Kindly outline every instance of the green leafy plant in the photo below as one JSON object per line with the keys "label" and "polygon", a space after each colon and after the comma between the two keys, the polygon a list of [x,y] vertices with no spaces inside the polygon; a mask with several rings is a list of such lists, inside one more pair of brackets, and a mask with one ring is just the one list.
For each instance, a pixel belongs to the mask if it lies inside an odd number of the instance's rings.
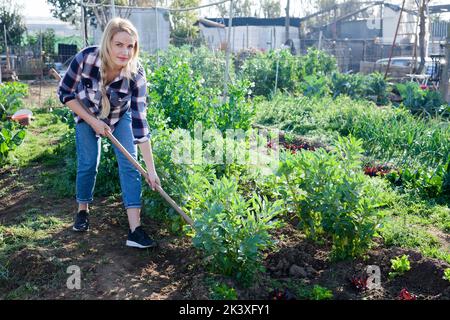
{"label": "green leafy plant", "polygon": [[243,63],[240,72],[241,77],[250,81],[255,84],[253,94],[268,97],[274,96],[276,86],[277,91],[293,93],[299,91],[308,96],[318,96],[329,91],[326,77],[337,70],[337,64],[334,57],[324,52],[311,47],[305,56],[293,56],[288,49],[276,50],[266,52],[253,52]]}
{"label": "green leafy plant", "polygon": [[75,126],[75,122],[73,114],[69,108],[67,107],[62,107],[58,105],[54,108],[53,107],[51,112],[54,116],[54,122],[60,121],[67,124],[70,128],[74,128]]}
{"label": "green leafy plant", "polygon": [[211,298],[214,300],[236,300],[238,299],[236,290],[232,287],[230,287],[224,283],[214,283],[211,289]]}
{"label": "green leafy plant", "polygon": [[444,271],[444,275],[443,278],[444,280],[448,280],[450,283],[450,268],[446,268]]}
{"label": "green leafy plant", "polygon": [[403,100],[402,103],[405,107],[413,113],[425,113],[429,115],[434,115],[442,113],[446,110],[444,101],[442,97],[438,91],[426,90],[421,89],[418,83],[412,82],[408,82],[406,83],[401,83],[396,85],[396,88],[400,94]]}
{"label": "green leafy plant", "polygon": [[365,96],[372,99],[378,105],[384,105],[389,102],[388,98],[388,94],[389,86],[387,82],[384,77],[384,75],[378,72],[375,72],[367,76],[367,84]]}
{"label": "green leafy plant", "polygon": [[329,153],[322,149],[318,149],[313,152],[304,150],[294,155],[287,153],[282,154],[282,160],[277,175],[284,177],[285,183],[281,185],[279,193],[284,195],[287,210],[295,212],[300,219],[299,228],[312,238],[317,239],[324,234],[331,237],[333,245],[333,254],[336,259],[358,256],[369,247],[378,228],[382,216],[377,208],[385,204],[384,195],[385,186],[371,184],[362,172],[360,157],[362,152],[361,141],[351,137],[337,140],[336,153]]}
{"label": "green leafy plant", "polygon": [[[156,70],[161,66],[166,65],[170,65],[175,61],[181,61],[189,66],[193,73],[194,77],[199,77],[203,79],[202,84],[205,88],[223,89],[223,78],[226,64],[225,53],[222,51],[211,51],[207,46],[194,47],[186,45],[185,46],[177,47],[171,45],[164,51],[160,50],[157,54],[149,55],[143,55],[143,59],[144,64],[148,70]],[[234,71],[231,67],[229,71],[231,79],[235,79]]]}
{"label": "green leafy plant", "polygon": [[6,113],[12,114],[23,106],[23,102],[22,100],[28,93],[28,86],[25,84],[17,82],[6,82],[0,84],[0,121],[6,120]]}
{"label": "green leafy plant", "polygon": [[329,81],[327,77],[321,76],[311,75],[307,75],[300,84],[302,94],[308,97],[321,97],[329,95],[331,92],[329,86]]}
{"label": "green leafy plant", "polygon": [[[405,108],[378,107],[371,102],[360,100],[356,101],[346,96],[340,96],[335,99],[330,97],[312,98],[277,95],[271,102],[261,101],[256,107],[256,123],[272,126],[301,135],[318,137],[327,144],[332,144],[334,139],[339,135],[344,136],[353,135],[363,141],[364,155],[383,163],[390,163],[395,170],[386,177],[402,190],[414,189],[421,195],[435,198],[447,194],[450,189],[450,178],[449,163],[450,146],[448,142],[450,138],[449,122],[444,118],[437,117],[431,118],[426,118],[414,116]],[[409,177],[409,172],[415,177]]]}
{"label": "green leafy plant", "polygon": [[309,47],[306,56],[297,56],[300,67],[300,72],[299,79],[302,80],[308,75],[323,76],[328,76],[332,74],[338,70],[337,62],[334,56],[327,53],[325,51],[319,50],[313,47]]}
{"label": "green leafy plant", "polygon": [[355,75],[351,74],[345,74],[336,72],[331,75],[331,88],[334,98],[340,95],[346,95],[354,99],[361,99],[364,95],[366,91],[366,82],[364,76],[356,74]]}
{"label": "green leafy plant", "polygon": [[23,141],[26,135],[26,131],[24,127],[12,121],[8,121],[4,122],[0,122],[0,165],[4,164],[7,158],[9,153],[17,148]]}
{"label": "green leafy plant", "polygon": [[205,122],[207,119],[205,117],[208,110],[205,109],[208,98],[202,95],[202,85],[200,76],[192,77],[192,71],[187,63],[182,61],[181,58],[175,58],[170,64],[166,64],[151,72],[147,72],[147,77],[149,85],[149,108],[164,110],[164,117],[168,119],[168,126],[172,128],[193,128],[196,121],[200,121]]}
{"label": "green leafy plant", "polygon": [[401,257],[397,257],[393,259],[391,259],[391,268],[392,272],[389,272],[389,278],[393,278],[397,276],[402,275],[407,271],[409,271],[411,267],[410,268],[409,256],[407,255],[402,255]]}
{"label": "green leafy plant", "polygon": [[319,285],[314,285],[314,286],[311,292],[310,297],[311,300],[328,300],[333,298],[333,296],[332,291]]}
{"label": "green leafy plant", "polygon": [[224,177],[212,185],[203,196],[198,196],[197,200],[198,204],[194,210],[193,217],[195,224],[195,235],[193,239],[194,246],[204,252],[208,264],[212,270],[228,276],[233,276],[245,285],[249,285],[259,271],[263,270],[261,263],[261,251],[271,247],[274,243],[268,231],[281,225],[275,218],[282,212],[280,201],[270,202],[266,199],[262,199],[255,194],[247,201],[237,192],[238,185],[236,180],[232,178],[228,179]]}
{"label": "green leafy plant", "polygon": [[216,108],[214,112],[215,114],[215,126],[224,133],[228,129],[239,129],[248,130],[251,125],[251,121],[254,115],[254,109],[251,103],[246,99],[251,92],[251,83],[247,80],[239,80],[234,84],[230,84],[228,88],[229,99]]}
{"label": "green leafy plant", "polygon": [[0,83],[0,165],[3,165],[7,160],[8,154],[16,149],[24,140],[26,133],[25,127],[11,120],[7,119],[7,116],[12,114],[23,106],[23,99],[28,93],[28,85],[17,82]]}
{"label": "green leafy plant", "polygon": [[258,52],[247,59],[245,61],[240,71],[242,79],[246,79],[255,84],[253,92],[254,95],[261,95],[269,98],[274,92],[276,84],[276,90],[294,92],[297,84],[298,64],[295,57],[289,51],[284,49],[285,50],[276,50],[265,53],[263,52]]}
{"label": "green leafy plant", "polygon": [[249,128],[253,112],[252,106],[248,101],[248,96],[251,92],[250,87],[251,83],[247,80],[239,80],[229,85],[228,96],[226,100],[221,98],[221,89],[204,85],[204,79],[202,75],[193,71],[186,59],[174,56],[156,69],[147,71],[147,78],[149,85],[149,109],[147,117],[150,123],[155,123],[157,128],[175,128],[193,129],[196,123],[200,122],[204,128],[216,128],[223,130],[236,128],[245,129]]}

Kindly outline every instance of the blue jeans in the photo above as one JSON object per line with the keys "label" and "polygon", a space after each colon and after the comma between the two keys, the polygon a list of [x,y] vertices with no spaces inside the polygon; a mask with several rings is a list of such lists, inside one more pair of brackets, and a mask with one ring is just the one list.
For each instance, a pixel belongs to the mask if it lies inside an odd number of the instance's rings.
{"label": "blue jeans", "polygon": [[[84,122],[76,123],[76,140],[77,162],[76,193],[76,201],[81,204],[91,203],[93,200],[93,195],[97,172],[100,161],[101,149],[101,139],[96,136],[95,132],[88,123]],[[122,192],[122,197],[125,208],[141,208],[141,177],[139,172],[121,152],[112,144],[118,161],[120,183]],[[116,138],[133,157],[137,160],[137,146],[133,142],[131,112],[126,112],[116,125],[113,134]]]}

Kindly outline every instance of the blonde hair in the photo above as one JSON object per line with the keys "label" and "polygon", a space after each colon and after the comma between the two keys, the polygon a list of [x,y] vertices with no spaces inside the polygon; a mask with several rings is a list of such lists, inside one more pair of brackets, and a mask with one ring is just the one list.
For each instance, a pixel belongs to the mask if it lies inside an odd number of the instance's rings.
{"label": "blonde hair", "polygon": [[131,79],[132,75],[137,73],[138,66],[139,46],[139,39],[137,30],[129,20],[118,18],[113,18],[108,23],[103,34],[100,47],[100,58],[101,62],[100,71],[100,88],[102,96],[102,107],[100,115],[101,119],[107,118],[110,112],[110,103],[106,93],[106,70],[112,69],[111,58],[111,43],[114,36],[120,32],[126,32],[135,39],[135,42],[133,54],[126,67],[124,67],[125,77]]}

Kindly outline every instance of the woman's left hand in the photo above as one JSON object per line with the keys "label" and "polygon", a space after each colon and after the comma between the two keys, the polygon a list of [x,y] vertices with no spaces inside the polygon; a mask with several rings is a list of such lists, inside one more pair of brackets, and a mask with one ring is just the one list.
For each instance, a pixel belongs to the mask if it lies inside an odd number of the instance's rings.
{"label": "woman's left hand", "polygon": [[158,176],[155,171],[149,170],[147,173],[147,180],[150,184],[152,188],[153,192],[157,186],[161,186],[161,184],[160,180]]}

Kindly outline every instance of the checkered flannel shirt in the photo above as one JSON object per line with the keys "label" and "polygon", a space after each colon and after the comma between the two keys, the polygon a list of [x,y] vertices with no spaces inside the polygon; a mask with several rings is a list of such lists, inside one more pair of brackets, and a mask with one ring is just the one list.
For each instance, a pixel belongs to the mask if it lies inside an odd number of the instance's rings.
{"label": "checkered flannel shirt", "polygon": [[[131,108],[133,139],[134,143],[137,144],[148,141],[150,137],[149,126],[146,118],[147,108],[147,84],[144,69],[140,66],[137,73],[130,79],[124,76],[123,72],[113,80],[110,84],[106,86],[106,93],[110,101],[111,109],[110,113],[107,119],[101,119],[114,131],[115,126],[124,114]],[[101,101],[102,97],[99,85],[100,75],[100,59],[98,46],[92,46],[84,49],[75,56],[59,85],[58,94],[60,101],[64,104],[74,99],[78,99],[84,107],[89,109],[97,117],[101,111]],[[85,120],[73,113],[76,124]]]}

